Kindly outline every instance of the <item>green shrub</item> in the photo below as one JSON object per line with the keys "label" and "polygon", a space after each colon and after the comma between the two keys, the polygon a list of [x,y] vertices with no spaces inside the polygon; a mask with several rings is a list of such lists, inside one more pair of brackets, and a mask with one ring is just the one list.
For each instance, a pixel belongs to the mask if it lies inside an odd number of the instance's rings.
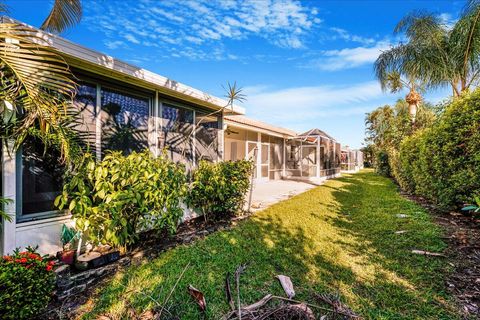
{"label": "green shrub", "polygon": [[36,253],[34,249],[28,247],[27,251],[21,252],[17,250],[11,255],[5,256],[0,259],[0,317],[3,319],[29,319],[37,315],[46,308],[53,292],[55,278],[53,270],[53,262],[45,260],[45,258]]}
{"label": "green shrub", "polygon": [[400,161],[402,169],[401,173],[395,177],[403,187],[435,202],[445,209],[461,206],[464,202],[472,202],[475,194],[480,194],[480,89],[472,93],[457,99],[447,106],[445,111],[435,125],[410,138],[404,140],[400,149]]}
{"label": "green shrub", "polygon": [[381,150],[376,153],[376,172],[382,175],[386,176],[390,176],[391,174],[390,166],[389,161],[389,155],[386,150]]}
{"label": "green shrub", "polygon": [[237,213],[242,209],[245,202],[245,197],[250,185],[250,179],[253,168],[253,163],[245,160],[235,161],[236,162],[229,161],[225,162],[213,163],[201,161],[198,168],[193,173],[193,179],[187,200],[190,207],[200,209],[206,218],[211,215],[215,218],[220,218],[226,216],[231,216]]}
{"label": "green shrub", "polygon": [[163,155],[156,158],[148,150],[139,153],[134,152],[127,156],[122,155],[121,152],[109,152],[102,161],[96,162],[92,155],[86,154],[81,162],[70,175],[61,195],[56,199],[55,203],[60,209],[68,207],[76,221],[76,228],[85,232],[89,239],[95,242],[108,243],[118,246],[124,246],[134,243],[137,239],[139,230],[150,229],[175,231],[183,212],[180,206],[180,202],[186,193],[186,177],[184,167],[169,160]]}
{"label": "green shrub", "polygon": [[414,166],[418,164],[418,160],[420,153],[420,143],[422,139],[421,135],[422,135],[424,131],[420,131],[411,136],[404,139],[400,146],[400,150],[398,153],[398,160],[397,167],[395,171],[394,176],[401,188],[414,194],[416,190],[416,185],[414,175]]}

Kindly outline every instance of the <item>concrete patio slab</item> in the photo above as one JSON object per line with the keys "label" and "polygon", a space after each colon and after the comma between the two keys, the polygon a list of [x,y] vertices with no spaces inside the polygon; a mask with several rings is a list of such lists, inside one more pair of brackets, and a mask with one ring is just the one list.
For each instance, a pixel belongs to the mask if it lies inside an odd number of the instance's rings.
{"label": "concrete patio slab", "polygon": [[270,180],[272,181],[260,182],[254,182],[251,205],[251,211],[256,211],[270,206],[280,201],[285,200],[291,197],[311,189],[321,184],[322,183],[315,183],[302,181],[284,180]]}

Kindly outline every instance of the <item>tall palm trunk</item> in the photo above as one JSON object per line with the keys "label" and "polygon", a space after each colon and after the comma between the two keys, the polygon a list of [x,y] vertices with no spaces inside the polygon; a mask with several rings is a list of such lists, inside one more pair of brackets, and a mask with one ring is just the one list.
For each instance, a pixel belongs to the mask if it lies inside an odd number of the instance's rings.
{"label": "tall palm trunk", "polygon": [[417,114],[418,106],[422,99],[421,95],[417,92],[416,91],[414,87],[411,87],[409,93],[407,94],[405,99],[409,106],[409,112],[411,120],[413,126],[415,123],[416,116]]}

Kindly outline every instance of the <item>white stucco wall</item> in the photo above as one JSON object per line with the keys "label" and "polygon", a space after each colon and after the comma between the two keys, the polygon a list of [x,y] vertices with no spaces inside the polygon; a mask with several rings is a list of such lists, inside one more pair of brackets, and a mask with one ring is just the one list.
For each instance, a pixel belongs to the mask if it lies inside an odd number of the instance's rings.
{"label": "white stucco wall", "polygon": [[43,254],[54,254],[58,251],[62,250],[62,245],[60,239],[61,230],[63,223],[73,227],[73,222],[69,216],[64,216],[47,219],[44,219],[36,221],[31,221],[17,224],[15,232],[15,247],[25,248],[27,246],[34,246],[38,245],[39,247],[38,251]]}

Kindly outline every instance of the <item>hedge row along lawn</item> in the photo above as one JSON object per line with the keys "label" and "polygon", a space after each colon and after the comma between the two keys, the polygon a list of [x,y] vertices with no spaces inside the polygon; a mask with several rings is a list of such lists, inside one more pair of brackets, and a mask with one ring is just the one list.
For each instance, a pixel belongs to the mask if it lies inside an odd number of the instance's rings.
{"label": "hedge row along lawn", "polygon": [[[275,275],[282,274],[290,276],[297,292],[296,299],[317,303],[311,293],[338,293],[343,301],[358,313],[369,319],[458,319],[452,301],[444,291],[443,279],[449,271],[446,259],[411,254],[412,249],[440,252],[447,246],[441,239],[441,231],[422,208],[400,196],[396,186],[388,179],[366,170],[359,173],[342,177],[257,213],[231,230],[218,232],[192,244],[178,247],[163,254],[158,258],[139,266],[133,266],[113,279],[96,293],[84,307],[84,318],[92,319],[101,314],[117,318],[126,317],[127,308],[134,307],[138,314],[155,306],[149,296],[163,303],[185,266],[189,266],[168,302],[170,312],[181,319],[202,319],[197,306],[188,294],[186,288],[190,284],[204,292],[207,303],[206,319],[218,319],[228,311],[224,290],[224,280],[227,272],[233,273],[238,265],[247,263],[248,267],[241,279],[242,304],[253,303],[268,293],[284,295]],[[398,218],[396,214],[407,214],[408,218]],[[403,234],[394,234],[399,230],[408,230]]]}

